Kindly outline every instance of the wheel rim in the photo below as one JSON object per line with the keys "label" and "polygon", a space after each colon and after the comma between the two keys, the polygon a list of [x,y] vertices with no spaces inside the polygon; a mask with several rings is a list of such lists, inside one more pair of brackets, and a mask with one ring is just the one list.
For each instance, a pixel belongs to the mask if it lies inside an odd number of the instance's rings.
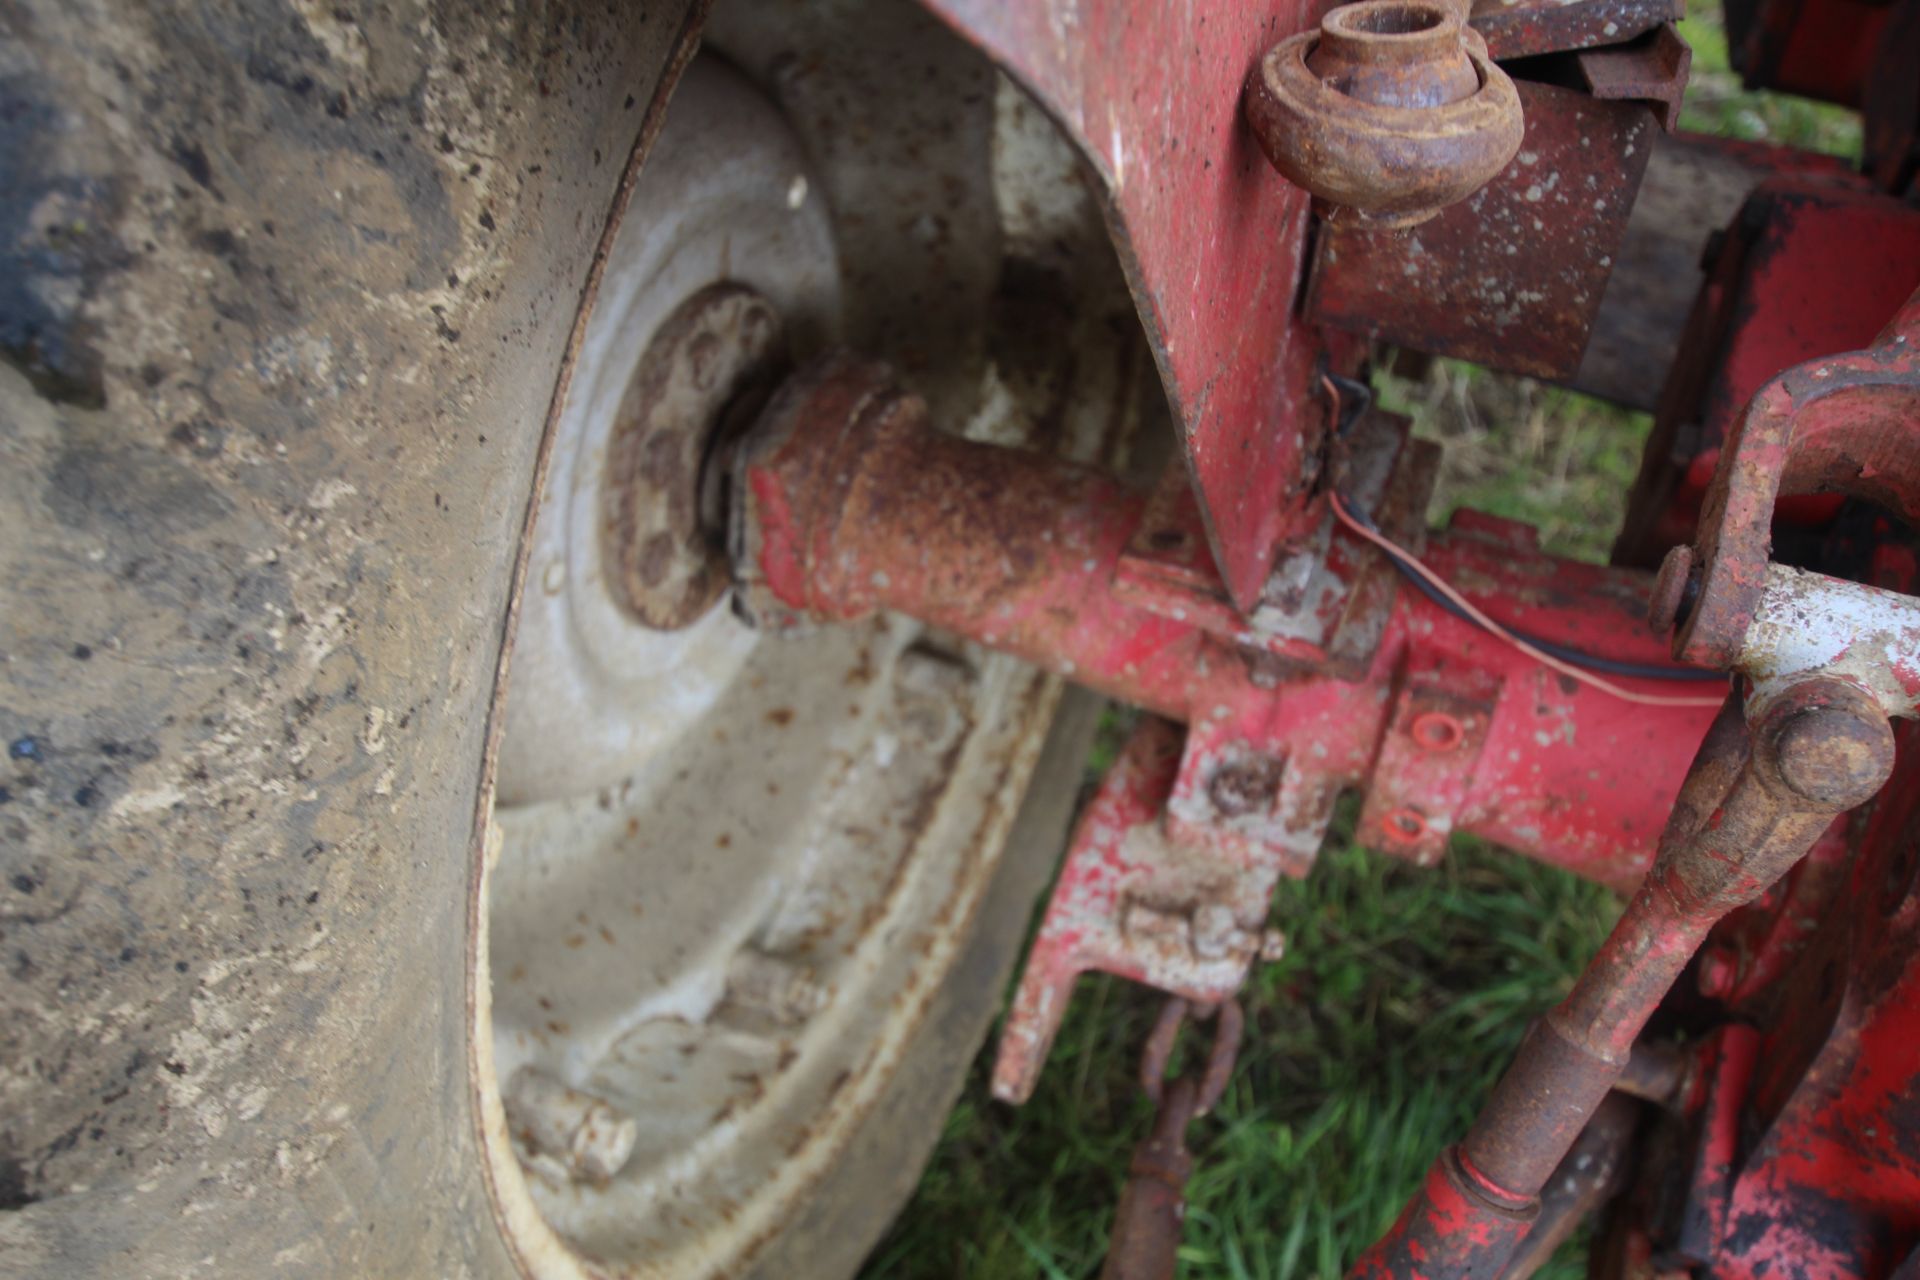
{"label": "wheel rim", "polygon": [[612,255],[554,447],[507,699],[487,893],[492,1073],[500,1099],[491,1156],[524,1252],[541,1270],[698,1274],[731,1266],[803,1196],[888,1073],[987,880],[1011,810],[997,784],[1038,747],[1054,686],[1000,658],[932,646],[901,620],[769,642],[716,606],[673,630],[645,626],[623,595],[605,498],[635,368],[687,299],[729,281],[772,301],[800,353],[832,336],[839,299],[832,235],[797,146],[772,108],[733,72],[697,61],[687,74]]}
{"label": "wheel rim", "polygon": [[[537,1274],[700,1275],[739,1269],[803,1201],[881,1093],[969,932],[1056,701],[1058,685],[1006,659],[934,636],[899,618],[776,640],[755,635],[722,602],[696,617],[659,617],[629,599],[633,568],[609,542],[608,473],[629,474],[633,449],[618,444],[635,374],[694,300],[738,287],[769,303],[797,360],[835,339],[846,300],[823,196],[836,175],[815,175],[778,111],[727,67],[697,59],[683,80],[612,250],[559,425],[531,555],[508,691],[483,907],[475,1046],[495,1200],[521,1260]],[[1103,306],[1058,340],[1100,348],[1066,360],[1067,378],[979,372],[966,432],[1011,443],[1029,437],[1043,418],[1054,448],[1098,453],[1131,427],[1136,397],[1134,350],[1114,341],[1114,312],[1132,317],[1075,159],[1040,113],[1004,83],[985,111],[996,131],[996,180],[1035,243],[1094,245]]]}

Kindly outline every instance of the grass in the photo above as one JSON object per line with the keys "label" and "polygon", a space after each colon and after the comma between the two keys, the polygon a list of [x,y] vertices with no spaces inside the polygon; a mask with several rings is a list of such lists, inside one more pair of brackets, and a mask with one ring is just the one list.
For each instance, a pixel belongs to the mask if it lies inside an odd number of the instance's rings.
{"label": "grass", "polygon": [[[1286,956],[1256,972],[1245,994],[1247,1040],[1228,1096],[1189,1136],[1197,1161],[1181,1253],[1182,1276],[1255,1280],[1338,1276],[1393,1219],[1438,1151],[1462,1134],[1531,1019],[1561,996],[1610,926],[1619,906],[1609,892],[1470,840],[1457,839],[1440,868],[1422,871],[1354,847],[1345,823],[1332,834],[1311,877],[1278,890],[1273,917],[1289,938]],[[990,1101],[991,1042],[981,1053],[914,1198],[864,1269],[863,1276],[1081,1279],[1097,1275],[1130,1150],[1151,1120],[1134,1078],[1140,1046],[1159,1004],[1156,994],[1104,976],[1083,977],[1034,1099],[1017,1110]],[[1535,524],[1549,552],[1604,561],[1651,424],[1648,417],[1546,385],[1438,359],[1417,379],[1377,376],[1380,399],[1446,448],[1433,521],[1464,505]],[[1741,91],[1716,9],[1703,4],[1680,27],[1695,53],[1683,128],[1857,155],[1860,125],[1848,112],[1802,100]],[[1586,1274],[1578,1236],[1539,1274],[1561,1280]],[[1126,730],[1126,716],[1112,714],[1092,765],[1103,768]]]}
{"label": "grass", "polygon": [[1694,5],[1696,12],[1676,25],[1693,50],[1692,68],[1680,125],[1686,130],[1753,141],[1767,141],[1853,158],[1860,154],[1862,133],[1859,115],[1841,107],[1784,94],[1748,92],[1742,88],[1738,74],[1731,69],[1727,39],[1717,3]]}
{"label": "grass", "polygon": [[[1617,914],[1613,895],[1571,877],[1471,842],[1459,842],[1439,869],[1424,871],[1354,848],[1343,825],[1306,881],[1282,886],[1274,913],[1288,931],[1287,955],[1257,971],[1245,995],[1247,1037],[1228,1096],[1190,1135],[1197,1159],[1181,1256],[1184,1275],[1196,1277],[1336,1276],[1390,1223],[1442,1146],[1461,1135],[1528,1021],[1564,992]],[[1151,1120],[1134,1078],[1139,1048],[1160,1002],[1154,993],[1116,979],[1093,975],[1083,979],[1034,1099],[1017,1110],[987,1100],[990,1053],[981,1054],[913,1202],[869,1262],[872,1277],[1085,1277],[1097,1275],[1128,1154]],[[1573,1280],[1584,1268],[1571,1260],[1543,1274]]]}
{"label": "grass", "polygon": [[1428,518],[1442,526],[1457,508],[1466,507],[1535,525],[1547,552],[1602,563],[1624,517],[1623,499],[1635,475],[1652,416],[1528,379],[1495,374],[1460,361],[1435,359],[1420,380],[1379,373],[1373,379],[1382,407],[1412,417],[1414,433],[1443,445],[1441,470]]}

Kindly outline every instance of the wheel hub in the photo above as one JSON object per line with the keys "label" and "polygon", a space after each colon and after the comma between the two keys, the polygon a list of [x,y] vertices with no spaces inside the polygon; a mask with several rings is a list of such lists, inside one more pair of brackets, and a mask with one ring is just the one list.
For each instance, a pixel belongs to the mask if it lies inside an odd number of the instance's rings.
{"label": "wheel hub", "polygon": [[680,630],[701,618],[728,588],[728,568],[721,531],[703,516],[701,473],[731,406],[747,417],[763,401],[786,361],[785,327],[770,302],[745,286],[721,282],[697,292],[667,318],[643,354],[618,409],[611,433],[602,499],[608,589],[639,623],[660,630]]}

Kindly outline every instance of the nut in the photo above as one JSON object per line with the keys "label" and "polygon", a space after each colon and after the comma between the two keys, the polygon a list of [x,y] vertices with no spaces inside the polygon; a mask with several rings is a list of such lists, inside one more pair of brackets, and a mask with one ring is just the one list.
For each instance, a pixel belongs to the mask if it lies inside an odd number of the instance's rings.
{"label": "nut", "polygon": [[1283,769],[1281,760],[1257,756],[1221,765],[1213,774],[1208,784],[1208,795],[1216,811],[1222,816],[1230,818],[1269,811],[1279,790]]}
{"label": "nut", "polygon": [[609,439],[601,491],[603,579],[618,603],[642,625],[667,631],[686,627],[704,615],[729,586],[729,570],[721,533],[702,517],[702,481],[708,458],[734,407],[759,401],[785,363],[786,341],[780,316],[764,298],[739,284],[717,284],[695,293],[661,323],[637,364],[620,403]]}
{"label": "nut", "polygon": [[1417,745],[1427,751],[1438,753],[1450,751],[1460,746],[1466,736],[1465,728],[1457,717],[1445,712],[1431,711],[1416,716],[1410,726],[1410,736]]}
{"label": "nut", "polygon": [[1363,223],[1384,228],[1411,226],[1472,194],[1503,170],[1518,151],[1524,131],[1520,99],[1509,77],[1489,59],[1484,41],[1451,5],[1435,0],[1364,0],[1332,10],[1318,30],[1301,33],[1275,46],[1249,76],[1246,113],[1269,160],[1283,176]]}

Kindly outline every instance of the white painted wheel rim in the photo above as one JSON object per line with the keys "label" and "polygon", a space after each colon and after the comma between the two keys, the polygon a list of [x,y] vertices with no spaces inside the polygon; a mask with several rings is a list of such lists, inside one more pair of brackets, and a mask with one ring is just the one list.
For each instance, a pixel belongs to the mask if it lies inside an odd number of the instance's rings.
{"label": "white painted wheel rim", "polygon": [[831,229],[778,115],[730,71],[698,63],[688,71],[618,237],[556,437],[510,677],[487,881],[476,1030],[491,1177],[516,1250],[536,1275],[706,1275],[735,1269],[802,1201],[880,1093],[952,961],[987,884],[1058,693],[1055,684],[1004,658],[923,638],[914,624],[892,619],[790,639],[765,639],[738,623],[724,603],[681,632],[649,631],[620,610],[601,584],[598,484],[610,419],[648,334],[683,298],[721,279],[747,284],[780,308],[800,355],[832,335],[839,297]]}

